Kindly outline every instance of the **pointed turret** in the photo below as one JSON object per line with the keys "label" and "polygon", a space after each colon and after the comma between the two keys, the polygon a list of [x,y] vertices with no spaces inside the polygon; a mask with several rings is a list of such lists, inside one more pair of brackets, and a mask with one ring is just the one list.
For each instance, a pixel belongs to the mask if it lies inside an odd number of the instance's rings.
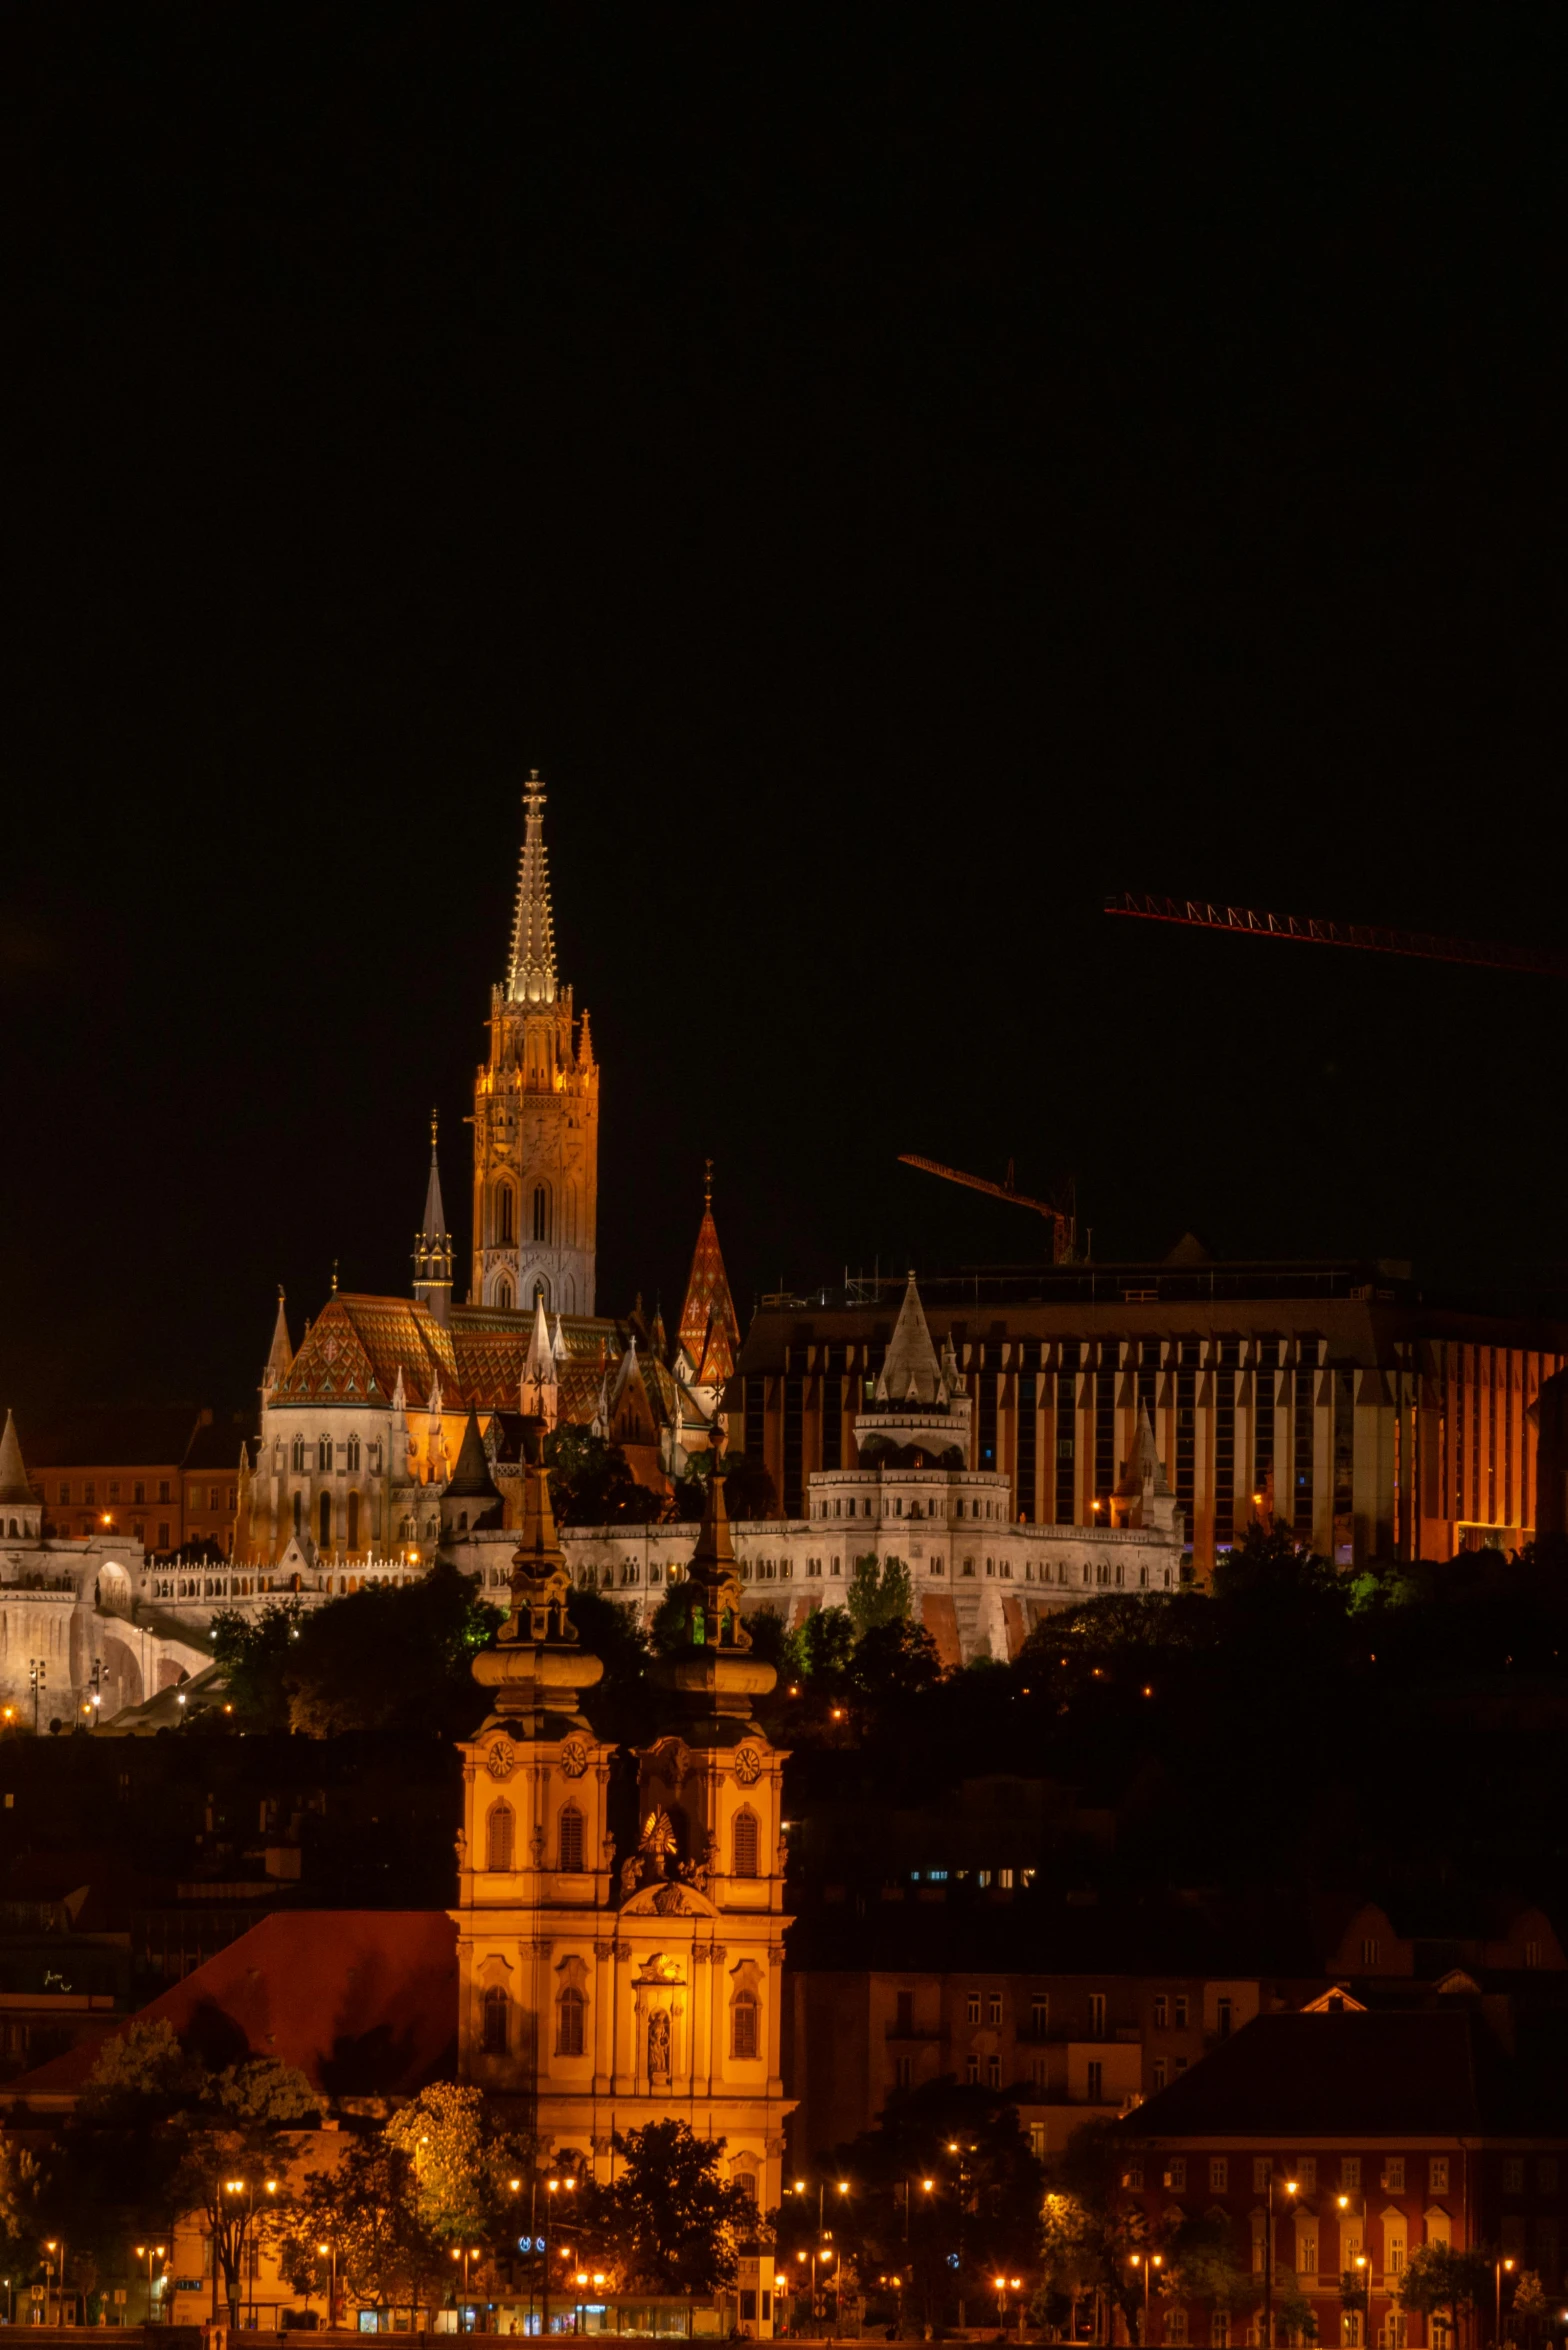
{"label": "pointed turret", "polygon": [[452,1297],[453,1244],[446,1225],[438,1165],[438,1114],[432,1109],[430,1126],[431,1154],[423,1222],[415,1241],[413,1294],[416,1301],[425,1303],[443,1327],[448,1323]]}
{"label": "pointed turret", "polygon": [[605,1670],[601,1659],[583,1648],[569,1616],[570,1582],[556,1528],[543,1455],[543,1429],[531,1422],[525,1430],[524,1485],[520,1539],[512,1561],[510,1612],[493,1649],[480,1652],[471,1668],[478,1684],[494,1694],[495,1710],[519,1736],[541,1738],[550,1734],[548,1716],[578,1721],[580,1694],[597,1683]]}
{"label": "pointed turret", "polygon": [[678,1331],[678,1343],[691,1367],[691,1385],[720,1388],[732,1377],[741,1339],[712,1211],[712,1160],[705,1166],[704,1207]]}
{"label": "pointed turret", "polygon": [[1112,1494],[1111,1519],[1112,1525],[1159,1530],[1168,1536],[1183,1524],[1156,1443],[1148,1406],[1145,1402],[1140,1409],[1132,1456]]}
{"label": "pointed turret", "polygon": [[942,1409],[951,1400],[931,1338],[917,1289],[915,1272],[910,1270],[897,1324],[874,1389],[877,1403],[914,1404]]}
{"label": "pointed turret", "polygon": [[513,1003],[548,1004],[555,1002],[557,977],[547,857],[542,831],[542,811],[546,797],[535,768],[522,798],[526,815],[507,976],[507,999]]}
{"label": "pointed turret", "polygon": [[448,1538],[502,1523],[502,1498],[494,1482],[476,1410],[470,1407],[455,1470],[441,1498],[442,1531]]}
{"label": "pointed turret", "polygon": [[8,1409],[4,1431],[0,1439],[0,1504],[31,1504],[32,1496],[13,1412]]}
{"label": "pointed turret", "polygon": [[294,1358],[288,1332],[284,1291],[280,1283],[274,1329],[261,1383],[263,1398],[270,1396],[288,1374]]}
{"label": "pointed turret", "polygon": [[31,1489],[13,1413],[8,1409],[3,1435],[0,1439],[0,1506],[5,1512],[0,1521],[0,1532],[12,1539],[39,1540],[42,1534],[42,1510]]}
{"label": "pointed turret", "polygon": [[[546,1428],[554,1428],[558,1416],[557,1343],[551,1337],[542,1294],[536,1296],[533,1326],[520,1380],[520,1408],[525,1417],[539,1419]],[[559,1337],[559,1320],[557,1316],[557,1341]]]}

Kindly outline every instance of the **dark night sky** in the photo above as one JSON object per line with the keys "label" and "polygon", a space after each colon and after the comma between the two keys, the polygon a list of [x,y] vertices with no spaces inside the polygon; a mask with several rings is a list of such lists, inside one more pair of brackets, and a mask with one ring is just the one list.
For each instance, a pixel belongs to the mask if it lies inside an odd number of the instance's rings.
{"label": "dark night sky", "polygon": [[559,945],[603,1058],[600,1302],[680,1293],[709,1151],[736,1295],[864,1266],[1025,1257],[1042,1228],[895,1166],[905,1147],[1042,1187],[1072,1167],[1099,1255],[1162,1250],[1189,1224],[1224,1252],[1409,1254],[1431,1276],[1556,1275],[1564,1243],[1561,983],[1231,942],[1105,920],[1102,892],[1123,885],[1561,945],[1565,644],[1565,79],[1556,12],[1387,9],[830,11],[81,7],[10,9],[0,40],[5,182],[4,853],[0,866],[4,1065],[2,1404],[183,1395],[241,1404],[253,1390],[280,1278],[297,1316],[317,1308],[337,1254],[346,1286],[405,1288],[429,1102],[442,1105],[448,1202],[467,1240],[465,1099],[505,946],[526,766],[546,772]]}

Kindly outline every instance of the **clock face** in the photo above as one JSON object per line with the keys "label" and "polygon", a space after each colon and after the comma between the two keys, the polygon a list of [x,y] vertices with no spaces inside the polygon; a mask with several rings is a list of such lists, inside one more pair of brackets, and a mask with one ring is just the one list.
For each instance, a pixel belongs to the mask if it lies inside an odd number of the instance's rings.
{"label": "clock face", "polygon": [[510,1739],[502,1737],[497,1739],[489,1746],[486,1756],[486,1766],[491,1776],[498,1781],[508,1778],[515,1766],[516,1756],[515,1749]]}
{"label": "clock face", "polygon": [[586,1746],[580,1738],[570,1737],[564,1743],[561,1750],[561,1766],[566,1776],[573,1779],[581,1778],[588,1766],[588,1754]]}
{"label": "clock face", "polygon": [[761,1761],[755,1749],[749,1746],[744,1746],[737,1751],[734,1760],[735,1775],[740,1784],[749,1786],[755,1783],[761,1772]]}

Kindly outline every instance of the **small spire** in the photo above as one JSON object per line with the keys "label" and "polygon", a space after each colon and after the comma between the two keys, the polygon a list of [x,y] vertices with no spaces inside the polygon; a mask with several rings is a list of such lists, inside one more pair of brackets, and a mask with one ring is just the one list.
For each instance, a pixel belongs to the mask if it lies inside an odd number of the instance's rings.
{"label": "small spire", "polygon": [[739,1330],[712,1210],[712,1159],[705,1161],[703,1211],[676,1339],[692,1367],[692,1379],[696,1385],[721,1386],[732,1376],[740,1344]]}
{"label": "small spire", "polygon": [[264,1393],[270,1393],[286,1378],[294,1360],[287,1326],[285,1292],[279,1283],[277,1309],[271,1343],[263,1374],[262,1387]]}
{"label": "small spire", "polygon": [[437,1147],[438,1117],[435,1108],[431,1113],[431,1154],[422,1227],[416,1238],[413,1260],[415,1301],[426,1304],[440,1323],[447,1324],[451,1305],[453,1246],[446,1224],[439,1174]]}
{"label": "small spire", "polygon": [[0,1438],[0,1501],[9,1504],[31,1504],[34,1499],[28,1479],[13,1411],[8,1408],[4,1430]]}

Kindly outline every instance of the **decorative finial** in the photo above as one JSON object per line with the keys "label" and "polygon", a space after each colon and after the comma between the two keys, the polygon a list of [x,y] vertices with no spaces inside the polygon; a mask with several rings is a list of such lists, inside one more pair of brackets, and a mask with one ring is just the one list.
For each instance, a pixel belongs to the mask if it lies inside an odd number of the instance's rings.
{"label": "decorative finial", "polygon": [[711,1209],[713,1161],[710,1157],[705,1160],[704,1195],[704,1201],[705,1209]]}
{"label": "decorative finial", "polygon": [[331,1294],[335,1296],[338,1292],[338,1276],[339,1260],[335,1257],[332,1265],[331,1288]]}
{"label": "decorative finial", "polygon": [[436,1153],[438,1133],[438,1110],[434,1105],[431,1110],[430,1123],[430,1133],[433,1159]]}

